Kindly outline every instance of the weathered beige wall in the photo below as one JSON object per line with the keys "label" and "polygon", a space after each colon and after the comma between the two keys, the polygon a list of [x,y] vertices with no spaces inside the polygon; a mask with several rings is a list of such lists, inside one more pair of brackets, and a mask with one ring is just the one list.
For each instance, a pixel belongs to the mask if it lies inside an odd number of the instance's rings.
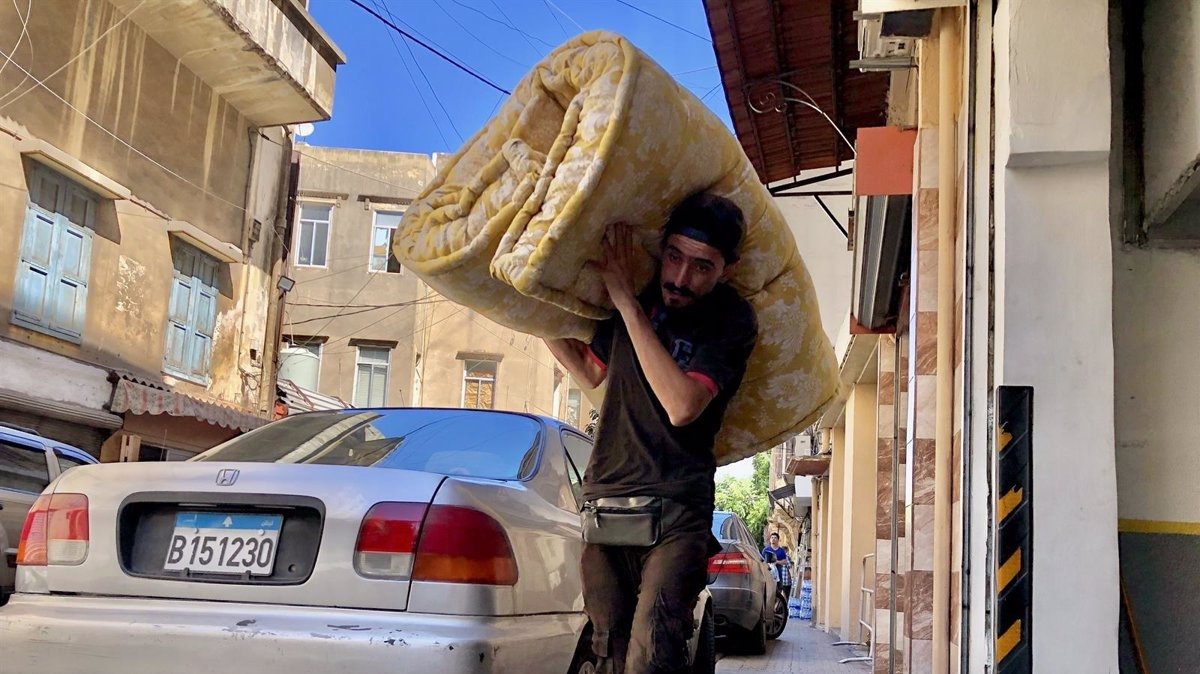
{"label": "weathered beige wall", "polygon": [[491,356],[499,360],[495,393],[495,408],[554,416],[553,386],[556,363],[540,339],[505,328],[489,321],[473,311],[447,302],[431,306],[427,334],[417,348],[423,349],[424,377],[422,405],[434,407],[457,407],[461,405],[463,365],[459,355],[464,352]]}
{"label": "weathered beige wall", "polygon": [[[393,274],[369,271],[370,247],[375,211],[402,211],[433,175],[434,169],[429,155],[334,148],[299,145],[299,200],[333,204],[326,268],[297,266],[294,252],[288,255],[289,274],[298,282],[286,299],[284,335],[326,338],[322,353],[319,391],[353,403],[358,340],[393,343],[386,404],[393,406],[411,405],[416,324],[419,279],[412,273]],[[294,251],[299,228],[294,225],[290,249]]]}
{"label": "weathered beige wall", "polygon": [[[181,391],[253,409],[263,384],[262,349],[268,338],[267,310],[271,300],[271,258],[280,160],[287,137],[277,129],[267,132],[272,140],[262,139],[239,113],[133,23],[125,21],[46,84],[68,104],[29,80],[18,65],[43,78],[60,67],[68,55],[77,54],[123,16],[102,0],[37,3],[29,16],[29,37],[19,45],[14,62],[0,74],[0,91],[29,92],[0,101],[0,272],[0,336],[103,366],[161,375],[167,306],[173,275],[171,239],[166,230],[167,219],[185,220],[221,241],[242,248],[243,262],[221,265],[216,333],[213,340],[211,382],[207,387],[165,377]],[[101,200],[96,222],[83,342],[77,346],[9,323],[27,196],[25,165],[17,145],[22,139],[44,141],[132,191],[133,199]],[[0,6],[0,44],[17,45],[22,23],[11,4]],[[256,242],[247,238],[252,221],[262,222]]]}
{"label": "weathered beige wall", "polygon": [[[242,214],[250,162],[250,126],[243,116],[131,21],[125,21],[46,84],[56,93],[125,141],[188,181],[169,174],[150,160],[130,150],[44,88],[36,87],[20,98],[1,101],[0,119],[52,144],[121,183],[164,213],[188,220],[223,241],[240,245]],[[0,91],[25,90],[32,84],[16,64],[41,77],[53,72],[125,15],[103,0],[59,0],[35,4],[28,21],[30,36],[18,49],[15,62],[0,73]],[[22,26],[12,2],[0,6],[0,45],[15,45]]]}

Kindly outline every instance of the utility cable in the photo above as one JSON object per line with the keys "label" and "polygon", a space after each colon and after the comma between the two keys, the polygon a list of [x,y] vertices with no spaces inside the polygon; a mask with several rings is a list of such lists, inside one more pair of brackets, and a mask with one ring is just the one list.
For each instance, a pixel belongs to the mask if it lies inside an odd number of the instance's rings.
{"label": "utility cable", "polygon": [[[36,83],[69,108],[77,113],[111,138],[172,176],[219,201],[224,203],[241,212],[245,212],[245,208],[214,193],[185,177],[159,162],[111,131],[86,113],[65,99],[42,81]],[[31,73],[14,60],[11,64],[27,75],[36,79]]]}
{"label": "utility cable", "polygon": [[565,37],[569,38],[570,35],[561,22],[547,0],[542,0],[543,4],[553,20],[558,26]]}
{"label": "utility cable", "polygon": [[585,28],[569,14],[555,3],[554,0],[543,0],[552,8],[560,13],[570,21],[581,31],[586,32],[587,29]]}
{"label": "utility cable", "polygon": [[[450,114],[447,109],[420,63],[407,40],[404,43],[409,55],[421,76],[424,80],[436,102],[445,115],[447,120],[459,139],[459,143],[465,142],[465,138],[454,122],[453,118]],[[387,0],[380,0],[387,12],[389,16],[393,16],[387,5]]]}
{"label": "utility cable", "polygon": [[702,40],[711,44],[712,41],[710,37],[697,33],[662,17],[658,16],[635,5],[625,0],[614,0],[618,3],[634,10],[656,20]]}
{"label": "utility cable", "polygon": [[61,72],[93,48],[113,31],[125,23],[131,15],[143,6],[147,0],[141,0],[136,6],[106,29],[90,43],[74,55],[53,72],[40,80],[36,78],[34,83],[13,98],[9,98],[21,85],[17,87],[0,97],[0,110],[4,109],[21,98],[28,93],[39,86],[45,86],[45,82]]}
{"label": "utility cable", "polygon": [[359,0],[348,0],[353,4],[360,8],[391,29],[419,45],[473,78],[492,88],[509,96],[512,92],[505,89],[477,72],[434,47],[423,41],[386,18]]}
{"label": "utility cable", "polygon": [[[434,126],[445,147],[449,148],[453,145],[448,139],[432,110],[429,105],[424,92],[417,81],[407,61],[404,57],[391,31],[387,31],[388,38],[397,54],[397,56],[406,72],[413,87],[417,94],[422,105]],[[376,0],[371,1],[377,7],[381,6]],[[387,10],[386,4],[383,9]]]}
{"label": "utility cable", "polygon": [[[20,19],[22,24],[20,32],[17,39],[12,48],[5,56],[5,62],[0,65],[0,74],[2,74],[7,65],[15,56],[22,42],[27,36],[30,37],[31,61],[32,64],[32,51],[33,47],[32,38],[28,30],[28,24],[32,9],[32,4],[33,0],[28,0],[26,11],[22,14],[16,0],[12,0],[14,10]],[[27,78],[13,88],[14,91],[23,85],[29,79]]]}
{"label": "utility cable", "polygon": [[504,27],[521,35],[524,40],[534,51],[539,59],[543,54],[529,39],[540,41],[545,47],[553,49],[555,45],[545,41],[535,35],[526,32],[506,21],[502,21],[486,13],[459,0],[450,0],[456,5],[479,15],[488,20]]}
{"label": "utility cable", "polygon": [[528,69],[530,65],[520,62],[496,49],[477,35],[456,17],[452,14],[439,2],[435,2],[435,6],[461,29],[485,48],[504,59],[523,68]]}

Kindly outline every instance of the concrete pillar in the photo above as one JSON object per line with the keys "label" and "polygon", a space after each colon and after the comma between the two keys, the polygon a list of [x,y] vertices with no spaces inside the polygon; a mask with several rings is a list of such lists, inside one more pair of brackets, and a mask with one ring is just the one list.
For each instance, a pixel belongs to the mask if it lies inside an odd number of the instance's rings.
{"label": "concrete pillar", "polygon": [[1116,486],[1114,450],[1113,271],[1109,213],[1111,92],[1108,34],[1108,4],[1075,0],[1031,0],[1000,4],[995,20],[995,297],[995,384],[1033,386],[1033,453],[1032,634],[1033,672],[1116,672],[1119,595]]}
{"label": "concrete pillar", "polygon": [[[863,556],[875,552],[876,490],[877,417],[876,410],[876,383],[856,385],[848,398],[846,410],[846,421],[843,506],[844,532],[842,543],[842,558],[845,570],[841,592],[841,604],[844,608],[841,618],[841,636],[847,640],[863,640],[867,636],[861,633],[860,618],[872,621],[873,606],[863,607]],[[868,559],[866,585],[872,586],[875,561]]]}
{"label": "concrete pillar", "polygon": [[824,610],[826,630],[841,634],[842,618],[845,608],[843,600],[843,583],[846,576],[846,555],[843,549],[843,539],[845,535],[845,486],[846,432],[844,428],[835,428],[833,432],[833,445],[829,476],[829,526],[827,530],[825,545],[827,551],[826,600]]}
{"label": "concrete pillar", "polygon": [[828,477],[815,480],[815,492],[813,520],[814,524],[814,533],[812,542],[813,580],[813,621],[815,625],[827,625],[825,613],[827,585],[828,552],[826,542],[829,527]]}

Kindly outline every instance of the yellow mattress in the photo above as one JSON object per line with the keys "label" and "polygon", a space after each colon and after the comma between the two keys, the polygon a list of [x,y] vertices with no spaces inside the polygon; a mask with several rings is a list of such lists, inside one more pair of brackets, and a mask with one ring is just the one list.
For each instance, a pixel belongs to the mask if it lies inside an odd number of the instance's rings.
{"label": "yellow mattress", "polygon": [[741,387],[731,403],[715,451],[722,465],[769,448],[808,426],[837,392],[837,365],[821,323],[814,288],[783,217],[736,140],[709,109],[624,37],[600,31],[581,35],[553,51],[525,77],[494,118],[451,157],[440,164],[436,177],[407,210],[393,243],[397,257],[439,293],[509,327],[543,337],[574,337],[589,341],[597,321],[613,314],[598,276],[584,264],[600,257],[605,227],[620,219],[634,224],[644,249],[635,280],[640,285],[651,280],[660,230],[673,205],[702,188],[731,199],[743,209],[747,226],[741,261],[730,283],[756,307],[760,335]]}

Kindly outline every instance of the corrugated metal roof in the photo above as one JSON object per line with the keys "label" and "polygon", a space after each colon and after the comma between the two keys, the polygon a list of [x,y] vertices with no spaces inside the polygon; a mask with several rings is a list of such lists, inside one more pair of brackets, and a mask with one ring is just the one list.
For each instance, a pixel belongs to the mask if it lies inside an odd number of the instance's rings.
{"label": "corrugated metal roof", "polygon": [[288,379],[278,379],[278,388],[283,394],[291,412],[305,412],[323,410],[333,410],[346,409],[352,406],[337,396],[327,395],[301,387]]}
{"label": "corrugated metal roof", "polygon": [[[805,98],[779,83],[780,79],[803,90],[821,110],[830,116],[853,142],[858,128],[885,125],[889,76],[885,73],[863,73],[849,68],[849,61],[857,56],[856,0],[704,0],[720,72],[736,134],[763,182],[768,183],[795,177],[805,170],[834,167],[853,156],[830,123],[815,111],[797,104],[782,105],[782,112],[775,112],[784,97]],[[753,108],[768,111],[758,114]]]}

